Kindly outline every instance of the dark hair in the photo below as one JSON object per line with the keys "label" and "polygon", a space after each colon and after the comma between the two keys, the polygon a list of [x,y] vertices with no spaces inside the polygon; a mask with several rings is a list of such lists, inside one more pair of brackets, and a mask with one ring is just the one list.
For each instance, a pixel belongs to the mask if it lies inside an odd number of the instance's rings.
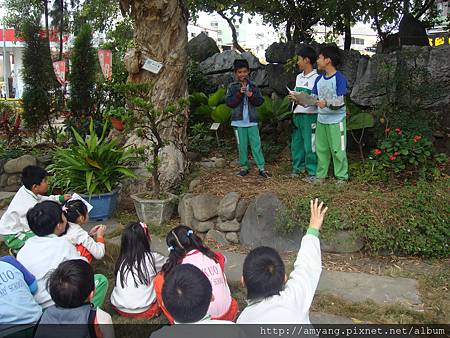
{"label": "dark hair", "polygon": [[37,185],[41,184],[44,179],[45,178],[49,175],[47,171],[41,167],[35,166],[30,165],[30,166],[25,167],[22,172],[22,183],[27,189],[31,190],[33,185]]}
{"label": "dark hair", "polygon": [[233,64],[234,71],[238,71],[236,70],[243,68],[248,68],[246,69],[250,70],[249,64],[247,60],[245,59],[236,59]]}
{"label": "dark hair", "polygon": [[305,47],[304,47],[299,50],[298,49],[297,55],[298,55],[303,58],[308,58],[311,64],[313,64],[315,63],[317,59],[317,55],[315,51],[312,47],[307,46]]}
{"label": "dark hair", "polygon": [[285,266],[278,252],[273,248],[261,246],[252,250],[245,259],[243,266],[243,277],[247,290],[247,298],[251,300],[264,298],[279,294],[283,287],[285,278]]}
{"label": "dark hair", "polygon": [[182,264],[177,266],[166,276],[162,290],[162,295],[163,303],[170,314],[177,322],[184,323],[192,323],[201,320],[207,313],[212,297],[212,287],[208,279],[204,273],[194,265],[188,264]]}
{"label": "dark hair", "polygon": [[125,287],[127,273],[131,273],[136,287],[140,284],[150,285],[152,283],[151,274],[146,261],[149,260],[154,274],[157,273],[155,262],[153,255],[151,252],[150,239],[148,232],[139,222],[130,222],[121,234],[121,242],[120,253],[115,266],[115,276],[119,276],[120,282],[122,287]]}
{"label": "dark hair", "polygon": [[180,264],[182,259],[185,257],[186,253],[190,251],[195,249],[199,251],[203,254],[212,259],[218,264],[218,260],[214,252],[207,247],[203,245],[202,240],[195,234],[194,234],[192,229],[184,225],[180,225],[169,232],[166,237],[166,243],[169,248],[169,255],[167,260],[165,264],[163,265],[162,270],[165,274],[169,273],[176,265]]}
{"label": "dark hair", "polygon": [[88,213],[88,210],[86,205],[80,200],[74,200],[66,202],[64,206],[66,210],[65,209],[64,213],[66,217],[69,222],[76,223],[77,219],[81,216],[82,216],[86,217]]}
{"label": "dark hair", "polygon": [[95,290],[94,273],[92,267],[86,261],[79,259],[75,259],[62,262],[51,274],[47,282],[47,289],[56,305],[65,308],[75,308],[85,304],[87,299],[91,292]]}
{"label": "dark hair", "polygon": [[319,54],[320,55],[321,55],[325,58],[330,58],[331,61],[333,66],[336,67],[341,63],[341,54],[339,48],[335,46],[325,46],[320,49]]}
{"label": "dark hair", "polygon": [[33,208],[29,209],[26,216],[30,229],[38,236],[46,236],[53,233],[57,225],[63,221],[62,216],[62,207],[58,202],[54,201],[44,201],[36,204]]}

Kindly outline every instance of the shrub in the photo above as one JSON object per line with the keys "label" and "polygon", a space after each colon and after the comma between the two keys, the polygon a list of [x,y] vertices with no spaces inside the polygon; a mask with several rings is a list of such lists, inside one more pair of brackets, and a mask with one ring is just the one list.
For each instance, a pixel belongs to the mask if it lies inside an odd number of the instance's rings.
{"label": "shrub", "polygon": [[432,178],[440,175],[439,165],[446,161],[446,156],[442,154],[436,154],[431,141],[427,137],[417,134],[402,131],[399,127],[394,130],[388,129],[385,130],[385,138],[373,152],[370,158],[373,164],[374,170],[388,178],[393,175],[397,177],[414,178]]}
{"label": "shrub", "polygon": [[107,128],[105,123],[102,134],[99,138],[94,129],[94,122],[91,120],[89,128],[89,134],[85,141],[75,129],[71,130],[77,142],[66,148],[59,147],[54,151],[53,156],[54,162],[48,167],[48,171],[54,175],[50,177],[50,184],[53,188],[57,187],[65,191],[74,191],[85,194],[94,194],[110,192],[115,189],[122,179],[126,177],[136,177],[126,166],[137,160],[136,159],[133,149],[125,149],[119,145],[117,139],[107,140],[106,135]]}
{"label": "shrub", "polygon": [[372,187],[369,192],[366,187],[353,186],[347,190],[340,189],[338,194],[333,186],[322,186],[299,197],[288,196],[287,209],[281,216],[276,225],[278,231],[287,234],[298,228],[307,230],[309,219],[309,200],[318,197],[326,203],[329,207],[322,233],[323,239],[332,238],[338,230],[353,230],[366,241],[365,250],[373,254],[385,254],[408,255],[431,257],[449,257],[449,247],[450,243],[448,217],[450,206],[448,195],[448,183],[444,180],[437,180],[431,183],[421,180],[416,185],[394,186],[389,190]]}
{"label": "shrub", "polygon": [[190,109],[192,113],[191,121],[195,123],[212,121],[220,123],[224,123],[230,120],[231,116],[232,109],[225,104],[226,88],[220,87],[213,93],[208,96],[203,93],[195,93],[189,96],[190,105]]}
{"label": "shrub", "polygon": [[197,92],[207,93],[207,95],[211,94],[217,90],[219,86],[211,84],[206,77],[201,71],[197,62],[191,61],[188,64],[186,71],[186,77],[188,84],[189,93],[191,94]]}
{"label": "shrub", "polygon": [[189,140],[188,146],[188,150],[194,152],[198,153],[203,156],[207,156],[211,151],[217,147],[217,143],[213,135],[211,130],[203,123],[198,123],[191,126],[189,130],[188,140]]}

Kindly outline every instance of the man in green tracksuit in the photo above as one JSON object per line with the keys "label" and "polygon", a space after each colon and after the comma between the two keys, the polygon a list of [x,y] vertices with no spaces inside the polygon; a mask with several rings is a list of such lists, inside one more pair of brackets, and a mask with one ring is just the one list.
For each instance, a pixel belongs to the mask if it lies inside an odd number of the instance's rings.
{"label": "man in green tracksuit", "polygon": [[233,109],[232,114],[232,120],[231,124],[234,129],[237,140],[241,170],[237,175],[243,177],[249,173],[248,158],[248,146],[250,145],[253,157],[259,170],[259,176],[265,178],[269,178],[270,174],[265,171],[265,163],[261,145],[256,107],[261,105],[264,101],[260,91],[256,85],[249,80],[250,70],[248,61],[244,59],[237,59],[234,63],[234,70],[237,81],[230,84],[228,88],[226,99],[226,104]]}
{"label": "man in green tracksuit", "polygon": [[[305,180],[309,182],[315,179],[317,166],[317,159],[315,149],[315,132],[317,120],[317,106],[304,106],[299,104],[294,108],[293,123],[293,127],[291,143],[291,150],[293,167],[291,177],[297,177],[302,173],[307,172],[308,176]],[[307,94],[311,94],[313,87],[318,76],[317,72],[312,66],[316,62],[317,56],[315,50],[310,47],[304,47],[297,53],[298,57],[297,65],[302,72],[297,75],[295,92],[304,92]],[[290,93],[289,98],[295,102],[295,97]]]}
{"label": "man in green tracksuit", "polygon": [[316,131],[316,151],[318,160],[317,173],[316,172],[317,179],[322,180],[326,178],[328,174],[328,170],[331,160],[333,161],[334,175],[338,184],[345,183],[348,179],[348,164],[346,152],[346,108],[344,99],[347,92],[347,81],[344,75],[336,69],[340,62],[340,52],[338,48],[334,46],[322,47],[317,60],[317,68],[325,73],[325,74],[318,77],[312,91],[312,95],[316,96],[318,100],[317,104],[318,108],[318,121]]}

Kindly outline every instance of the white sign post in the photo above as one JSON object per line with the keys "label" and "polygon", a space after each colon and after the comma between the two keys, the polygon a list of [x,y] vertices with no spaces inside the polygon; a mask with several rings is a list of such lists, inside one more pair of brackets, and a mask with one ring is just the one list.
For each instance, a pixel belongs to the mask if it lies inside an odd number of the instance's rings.
{"label": "white sign post", "polygon": [[152,59],[148,58],[147,58],[143,66],[141,67],[144,69],[155,74],[158,74],[163,66],[163,64]]}
{"label": "white sign post", "polygon": [[211,130],[215,131],[217,144],[219,147],[219,143],[218,130],[220,126],[220,123],[213,123],[210,128],[210,130]]}

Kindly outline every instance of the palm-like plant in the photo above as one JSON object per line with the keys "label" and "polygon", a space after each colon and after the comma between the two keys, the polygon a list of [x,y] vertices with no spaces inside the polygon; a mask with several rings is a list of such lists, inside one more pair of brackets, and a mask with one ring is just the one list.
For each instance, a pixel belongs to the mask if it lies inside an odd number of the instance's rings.
{"label": "palm-like plant", "polygon": [[91,195],[94,194],[110,192],[117,187],[121,180],[127,177],[137,177],[127,166],[138,159],[133,148],[125,149],[120,147],[117,140],[108,140],[106,137],[107,125],[104,125],[102,133],[99,138],[95,132],[93,120],[91,120],[89,128],[89,134],[84,141],[76,130],[71,128],[76,142],[68,148],[57,148],[53,153],[54,162],[47,168],[49,172],[53,174],[51,181],[52,186],[60,188],[64,191],[70,190]]}

